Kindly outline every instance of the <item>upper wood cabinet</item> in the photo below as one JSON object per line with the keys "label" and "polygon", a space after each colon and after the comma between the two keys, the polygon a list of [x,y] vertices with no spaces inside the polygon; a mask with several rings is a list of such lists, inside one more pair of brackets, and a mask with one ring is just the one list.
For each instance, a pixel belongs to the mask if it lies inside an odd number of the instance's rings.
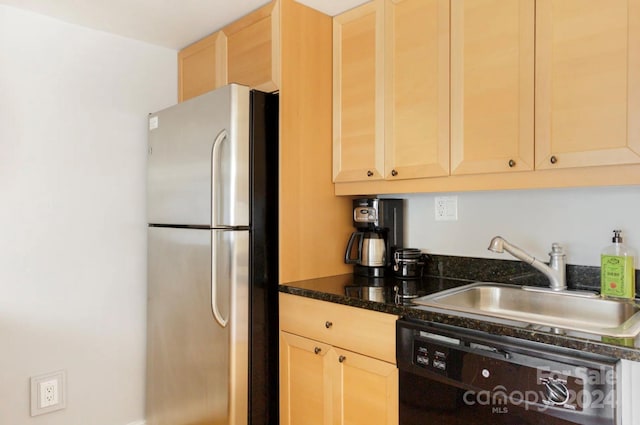
{"label": "upper wood cabinet", "polygon": [[334,18],[334,182],[413,178],[446,175],[449,171],[449,11],[448,0],[375,0]]}
{"label": "upper wood cabinet", "polygon": [[[419,12],[410,9],[411,0],[397,1],[387,0],[385,27],[385,144],[385,172],[379,180],[344,179],[334,172],[336,194],[348,195],[609,185],[640,184],[640,0],[450,0],[450,57],[450,173],[426,177],[429,173],[413,175],[399,167],[409,158],[416,158],[432,146],[411,142],[411,124],[418,115],[428,122],[433,116],[422,111],[406,121],[398,118],[404,100],[415,95],[414,103],[433,102],[435,90],[418,94],[422,89],[416,76],[424,76],[424,69],[410,59],[404,61],[392,52],[400,46],[430,34],[432,46],[443,40],[408,18],[393,28],[393,14],[411,10],[410,18],[418,19]],[[434,129],[432,123],[418,131],[421,135]],[[398,45],[394,47],[388,33],[395,33]],[[427,16],[432,20],[440,14],[433,10]],[[439,114],[449,110],[442,104],[438,104]],[[394,179],[389,176],[389,168],[398,172]],[[334,133],[334,152],[340,146]],[[420,9],[434,3],[421,1]],[[407,105],[406,111],[419,110]],[[447,39],[446,31],[439,36]]]}
{"label": "upper wood cabinet", "polygon": [[333,181],[354,181],[370,179],[381,179],[384,175],[384,45],[384,0],[375,0],[364,5],[349,11],[334,18],[333,31],[333,71],[334,75],[333,102]]}
{"label": "upper wood cabinet", "polygon": [[279,88],[280,44],[279,38],[280,32],[279,20],[280,16],[277,2],[272,2],[222,29],[227,39],[227,52],[228,82],[246,85],[262,91],[270,92],[275,91]]}
{"label": "upper wood cabinet", "polygon": [[343,262],[345,245],[353,229],[350,217],[353,211],[351,198],[335,196],[332,172],[332,18],[293,0],[279,0],[280,6],[281,77],[279,93],[280,107],[280,176],[279,207],[280,229],[279,235],[280,283],[351,273],[353,267]]}
{"label": "upper wood cabinet", "polygon": [[449,0],[387,0],[385,6],[385,179],[403,179],[449,175]]}
{"label": "upper wood cabinet", "polygon": [[[228,83],[236,82],[266,91],[278,90],[280,110],[279,165],[280,176],[279,191],[279,258],[280,283],[351,273],[351,267],[343,262],[344,245],[352,231],[351,221],[345,219],[353,212],[350,198],[335,196],[331,167],[332,157],[332,18],[293,0],[275,0],[200,41],[179,52],[179,101],[183,101]],[[318,248],[312,251],[306,248],[312,245]],[[317,209],[318,202],[325,208]]]}
{"label": "upper wood cabinet", "polygon": [[537,0],[536,8],[536,168],[541,169],[632,163],[640,163],[640,0]]}
{"label": "upper wood cabinet", "polygon": [[455,0],[451,6],[451,175],[530,170],[534,169],[534,50],[535,0]]}
{"label": "upper wood cabinet", "polygon": [[181,102],[209,91],[226,84],[227,80],[226,37],[223,32],[217,32],[187,47],[178,53],[178,100]]}
{"label": "upper wood cabinet", "polygon": [[179,101],[184,101],[229,83],[237,83],[268,92],[276,91],[279,87],[280,69],[280,11],[278,1],[274,1],[236,21],[219,31],[181,50],[178,55],[179,77]]}

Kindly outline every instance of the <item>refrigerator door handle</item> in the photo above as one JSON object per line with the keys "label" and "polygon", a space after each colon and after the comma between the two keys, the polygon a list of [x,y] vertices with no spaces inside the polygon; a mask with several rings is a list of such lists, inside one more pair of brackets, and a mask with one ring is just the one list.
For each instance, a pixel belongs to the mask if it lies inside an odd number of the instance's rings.
{"label": "refrigerator door handle", "polygon": [[216,177],[218,166],[220,163],[220,152],[223,141],[227,139],[228,133],[226,129],[223,129],[217,136],[214,141],[212,149],[211,164],[211,186],[212,190],[211,201],[212,227],[222,228],[227,226],[221,226],[218,222],[218,204],[221,193],[216,186],[217,182]]}
{"label": "refrigerator door handle", "polygon": [[[211,262],[211,307],[214,318],[219,325],[224,329],[228,323],[228,317],[225,319],[220,312],[218,305],[217,298],[218,283],[217,280],[217,238],[212,237],[211,244],[211,251],[212,255]],[[214,231],[211,236],[215,235]]]}

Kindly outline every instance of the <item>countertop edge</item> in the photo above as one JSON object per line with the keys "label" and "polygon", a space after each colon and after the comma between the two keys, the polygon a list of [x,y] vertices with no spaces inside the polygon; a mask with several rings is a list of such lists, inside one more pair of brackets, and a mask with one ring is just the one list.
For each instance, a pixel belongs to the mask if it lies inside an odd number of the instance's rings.
{"label": "countertop edge", "polygon": [[520,328],[493,322],[464,317],[457,315],[400,305],[396,305],[359,299],[315,290],[305,289],[286,284],[279,284],[279,292],[330,302],[404,317],[430,321],[477,330],[499,335],[517,338],[605,356],[640,362],[640,350],[632,347],[625,347],[571,336],[550,334],[546,332]]}

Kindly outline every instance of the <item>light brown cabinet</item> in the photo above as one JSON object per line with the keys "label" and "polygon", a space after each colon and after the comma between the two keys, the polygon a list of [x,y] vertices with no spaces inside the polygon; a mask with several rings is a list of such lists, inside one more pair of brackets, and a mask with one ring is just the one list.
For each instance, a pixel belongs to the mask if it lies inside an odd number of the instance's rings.
{"label": "light brown cabinet", "polygon": [[[342,179],[334,172],[337,194],[392,193],[640,184],[640,37],[640,0],[538,0],[518,0],[510,2],[495,0],[450,0],[450,18],[451,68],[450,173],[439,177],[424,178],[410,174],[411,180],[398,179],[406,173],[397,173],[395,180],[386,175],[374,182],[363,179]],[[401,66],[409,74],[412,66],[389,57],[390,46],[386,44],[385,74]],[[423,27],[415,24],[400,26],[416,39],[424,32]],[[402,122],[385,121],[386,133],[405,131]],[[414,145],[398,146],[398,151],[410,157],[420,156]],[[388,0],[390,5],[384,12],[388,23],[392,10],[407,2]],[[399,100],[389,103],[388,110],[398,110]],[[402,92],[408,93],[409,83]],[[433,38],[432,44],[442,40]]]}
{"label": "light brown cabinet", "polygon": [[227,51],[228,83],[236,83],[249,86],[262,91],[271,92],[278,90],[280,74],[279,68],[280,64],[280,10],[278,2],[274,1],[222,29],[227,39]]}
{"label": "light brown cabinet", "polygon": [[449,0],[386,0],[385,9],[385,179],[408,179],[449,175],[449,31]]}
{"label": "light brown cabinet", "polygon": [[398,421],[398,373],[395,363],[395,316],[286,294],[280,294],[280,425],[336,424],[369,425],[396,425]]}
{"label": "light brown cabinet", "polygon": [[226,72],[226,43],[224,34],[221,32],[216,32],[178,52],[178,100],[181,102],[209,91],[226,84],[227,79]]}
{"label": "light brown cabinet", "polygon": [[179,101],[184,101],[229,83],[237,83],[268,92],[276,91],[279,87],[280,42],[279,37],[279,10],[278,1],[274,1],[247,15],[215,33],[181,50],[178,55],[179,77]]}
{"label": "light brown cabinet", "polygon": [[351,273],[352,266],[344,264],[343,257],[346,243],[352,230],[352,203],[350,197],[339,197],[335,195],[331,177],[332,149],[332,18],[292,0],[280,0],[280,44],[281,52],[280,73],[280,181],[279,232],[280,282],[284,283],[307,279]]}
{"label": "light brown cabinet", "polygon": [[[640,19],[628,19],[640,12],[640,4],[637,0],[593,1],[573,0],[522,0],[510,2],[496,0],[452,1],[452,124],[452,174],[533,170],[640,163],[640,133],[631,129],[640,119],[640,103],[636,99],[640,89],[640,74],[634,64],[640,64]],[[533,109],[535,77],[535,114]]]}
{"label": "light brown cabinet", "polygon": [[335,351],[330,355],[331,346],[317,341],[281,331],[280,336],[280,425],[323,425],[331,423],[332,412],[326,408],[326,401],[330,394],[333,365],[338,362],[335,358]]}
{"label": "light brown cabinet", "polygon": [[337,424],[370,425],[392,425],[398,423],[397,399],[397,370],[395,365],[356,353],[330,346],[318,341],[281,331],[280,336],[281,398],[280,413],[282,425],[323,425],[327,423]]}
{"label": "light brown cabinet", "polygon": [[447,0],[375,0],[334,18],[334,182],[413,178],[445,175],[449,174],[449,96],[448,92],[449,76],[449,9]]}
{"label": "light brown cabinet", "polygon": [[342,274],[352,272],[350,266],[344,264],[342,257],[347,239],[352,231],[350,216],[352,212],[351,199],[335,196],[331,173],[332,151],[331,142],[332,110],[332,18],[292,0],[276,0],[179,52],[179,70],[180,102],[230,82],[236,82],[266,91],[278,90],[280,95],[280,186],[279,231],[280,283]]}
{"label": "light brown cabinet", "polygon": [[384,72],[384,31],[383,0],[375,0],[336,17],[333,24],[334,64],[334,103],[333,175],[334,181],[354,181],[384,178],[384,88],[383,84]]}
{"label": "light brown cabinet", "polygon": [[640,163],[640,0],[537,0],[536,5],[536,169],[546,169],[635,163]]}
{"label": "light brown cabinet", "polygon": [[395,365],[370,357],[334,347],[330,353],[333,365],[337,365],[332,382],[333,387],[331,392],[333,411],[333,417],[338,425],[397,425],[399,420],[398,401],[398,371]]}
{"label": "light brown cabinet", "polygon": [[451,175],[534,170],[534,54],[535,4],[534,0],[505,1],[501,0],[458,0],[451,3]]}

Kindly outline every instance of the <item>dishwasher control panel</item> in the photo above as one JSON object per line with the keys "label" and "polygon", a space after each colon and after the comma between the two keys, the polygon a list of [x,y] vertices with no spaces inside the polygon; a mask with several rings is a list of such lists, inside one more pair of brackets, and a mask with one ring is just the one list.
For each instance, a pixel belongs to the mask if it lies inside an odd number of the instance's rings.
{"label": "dishwasher control panel", "polygon": [[413,361],[415,365],[429,371],[447,377],[454,378],[460,375],[459,364],[460,353],[457,350],[425,340],[415,340],[414,345],[414,356]]}

